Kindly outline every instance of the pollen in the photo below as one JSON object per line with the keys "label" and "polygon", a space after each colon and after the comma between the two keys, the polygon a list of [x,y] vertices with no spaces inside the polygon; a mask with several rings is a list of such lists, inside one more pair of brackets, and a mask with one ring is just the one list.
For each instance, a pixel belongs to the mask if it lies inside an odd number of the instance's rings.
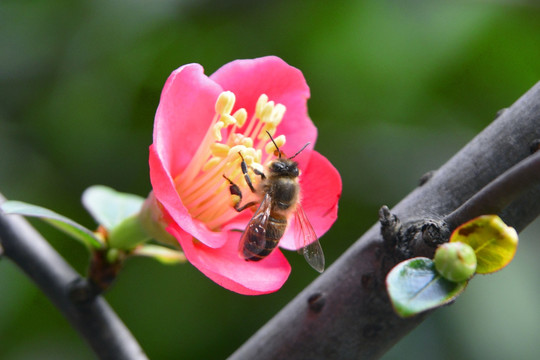
{"label": "pollen", "polygon": [[270,139],[267,132],[274,136],[287,108],[284,105],[273,101],[265,94],[260,95],[254,109],[251,109],[251,117],[245,108],[234,108],[237,104],[235,93],[226,90],[217,97],[215,105],[215,114],[208,131],[191,160],[178,177],[174,179],[177,190],[185,206],[193,217],[203,221],[210,229],[218,231],[222,225],[238,215],[234,207],[240,200],[239,196],[231,196],[228,182],[224,180],[223,175],[239,186],[243,195],[242,201],[254,200],[257,195],[252,193],[245,180],[240,164],[243,158],[246,164],[249,177],[256,189],[261,178],[260,174],[264,172],[264,165],[276,155],[276,145],[281,148],[286,142],[284,134],[274,137],[275,145]]}

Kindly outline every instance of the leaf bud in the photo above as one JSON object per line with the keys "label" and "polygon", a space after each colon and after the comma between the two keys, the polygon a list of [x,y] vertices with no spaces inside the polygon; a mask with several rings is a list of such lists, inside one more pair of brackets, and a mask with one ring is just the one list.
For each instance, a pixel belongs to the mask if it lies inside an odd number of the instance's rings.
{"label": "leaf bud", "polygon": [[470,279],[476,271],[477,261],[475,253],[471,246],[460,242],[453,242],[451,243],[446,243],[438,247],[434,259],[436,269],[441,276],[448,280],[455,282],[460,282]]}

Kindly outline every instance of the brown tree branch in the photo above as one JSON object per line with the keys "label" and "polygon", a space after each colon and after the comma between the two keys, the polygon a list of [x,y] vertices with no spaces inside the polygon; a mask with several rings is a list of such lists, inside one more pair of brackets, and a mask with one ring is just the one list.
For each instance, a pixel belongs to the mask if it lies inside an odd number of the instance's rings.
{"label": "brown tree branch", "polygon": [[475,217],[485,214],[501,214],[505,208],[525,192],[531,188],[537,186],[540,182],[540,151],[537,151],[520,162],[498,177],[482,189],[463,204],[444,218],[449,228],[452,229]]}
{"label": "brown tree branch", "polygon": [[[412,257],[435,250],[434,244],[428,244],[439,233],[443,239],[448,236],[448,230],[445,226],[444,218],[513,166],[531,155],[531,148],[540,138],[540,83],[538,83],[509,108],[504,111],[486,128],[420,186],[393,208],[391,213],[385,209],[381,209],[382,237],[380,224],[376,224],[337,260],[325,273],[320,276],[293,300],[231,356],[229,360],[310,359],[374,359],[379,357],[422,321],[428,313],[405,320],[395,316],[385,290],[385,275],[394,264],[401,260],[394,249],[401,247],[407,250],[399,253]],[[520,231],[540,214],[540,184],[531,187],[507,206],[500,214],[507,224]]]}
{"label": "brown tree branch", "polygon": [[[2,214],[0,211],[0,243],[3,255],[18,265],[27,275],[47,296],[88,343],[100,359],[121,360],[146,360],[146,356],[133,336],[106,302],[101,296],[94,296],[95,293],[90,285],[76,273],[40,234],[36,232],[30,224],[20,216]],[[5,200],[0,194],[0,203]]]}

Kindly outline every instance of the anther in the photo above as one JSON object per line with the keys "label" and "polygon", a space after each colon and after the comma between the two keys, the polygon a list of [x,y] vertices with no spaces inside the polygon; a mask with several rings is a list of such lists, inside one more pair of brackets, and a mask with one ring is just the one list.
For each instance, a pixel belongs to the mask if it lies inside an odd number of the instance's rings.
{"label": "anther", "polygon": [[252,165],[254,161],[254,157],[250,155],[246,155],[245,157],[244,155],[244,160],[247,165]]}
{"label": "anther", "polygon": [[220,116],[220,121],[223,122],[225,127],[236,124],[237,122],[236,118],[231,115],[227,114],[224,114]]}
{"label": "anther", "polygon": [[242,139],[240,143],[248,148],[252,148],[253,146],[253,139],[250,138],[250,137],[246,137]]}
{"label": "anther", "polygon": [[245,124],[247,117],[247,112],[244,108],[240,108],[232,115],[236,120],[236,124],[239,128],[243,126]]}
{"label": "anther", "polygon": [[228,145],[220,143],[214,143],[210,145],[211,152],[214,156],[223,158],[227,156],[229,152],[230,148]]}
{"label": "anther", "polygon": [[262,108],[260,117],[261,121],[266,122],[268,121],[274,110],[274,101],[270,101],[266,103],[263,108]]}
{"label": "anther", "polygon": [[269,136],[274,136],[276,132],[276,128],[273,124],[267,123],[266,123],[258,134],[257,139],[262,140],[267,138],[268,136],[269,133],[271,135]]}
{"label": "anther", "polygon": [[222,158],[220,157],[212,157],[204,164],[202,169],[203,171],[207,171],[213,168],[222,161]]}
{"label": "anther", "polygon": [[274,138],[274,143],[270,142],[267,143],[265,147],[265,152],[270,155],[274,154],[275,150],[276,152],[276,145],[278,149],[285,145],[286,139],[284,135],[279,135],[278,137]]}
{"label": "anther", "polygon": [[277,103],[279,104],[276,104],[274,110],[269,119],[268,122],[276,127],[278,126],[281,121],[285,113],[286,109],[286,107],[282,104]]}
{"label": "anther", "polygon": [[268,101],[268,96],[265,94],[261,94],[258,99],[256,105],[255,116],[260,119],[262,118],[262,111],[264,107]]}
{"label": "anther", "polygon": [[234,146],[229,149],[227,157],[230,158],[237,158],[239,153],[246,151],[247,148],[243,145],[238,145]]}
{"label": "anther", "polygon": [[233,92],[229,91],[224,91],[219,95],[215,105],[215,110],[217,114],[223,115],[230,114],[235,103],[235,96]]}

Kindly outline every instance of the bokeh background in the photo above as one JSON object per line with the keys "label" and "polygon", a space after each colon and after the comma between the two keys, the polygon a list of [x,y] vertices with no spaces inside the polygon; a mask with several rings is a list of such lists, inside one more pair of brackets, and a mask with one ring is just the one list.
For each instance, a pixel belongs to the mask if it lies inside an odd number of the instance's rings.
{"label": "bokeh background", "polygon": [[[200,62],[209,74],[233,59],[277,55],[302,70],[311,88],[310,114],[320,132],[316,148],[328,157],[341,172],[344,187],[338,222],[321,241],[330,265],[377,219],[377,211],[382,204],[393,206],[416,186],[420,175],[441,165],[493,119],[498,110],[508,106],[540,79],[540,10],[533,2],[503,1],[339,0],[331,1],[90,0],[0,1],[0,190],[6,197],[46,206],[91,227],[93,222],[80,206],[80,195],[89,185],[100,184],[145,196],[150,189],[147,160],[154,115],[162,87],[170,72],[184,63]],[[167,267],[149,259],[131,259],[106,297],[152,359],[224,359],[317,276],[295,252],[287,254],[294,271],[281,291],[261,297],[247,297],[231,293],[214,284],[189,264]],[[438,311],[387,354],[383,359],[533,359],[540,351],[540,326],[538,266],[540,227],[537,222],[522,233],[520,247],[513,263],[499,274],[476,278],[454,305]],[[0,260],[0,359],[94,359],[94,355],[52,305],[9,260]],[[79,272],[84,273],[89,258],[82,246],[43,224],[32,222]]]}

